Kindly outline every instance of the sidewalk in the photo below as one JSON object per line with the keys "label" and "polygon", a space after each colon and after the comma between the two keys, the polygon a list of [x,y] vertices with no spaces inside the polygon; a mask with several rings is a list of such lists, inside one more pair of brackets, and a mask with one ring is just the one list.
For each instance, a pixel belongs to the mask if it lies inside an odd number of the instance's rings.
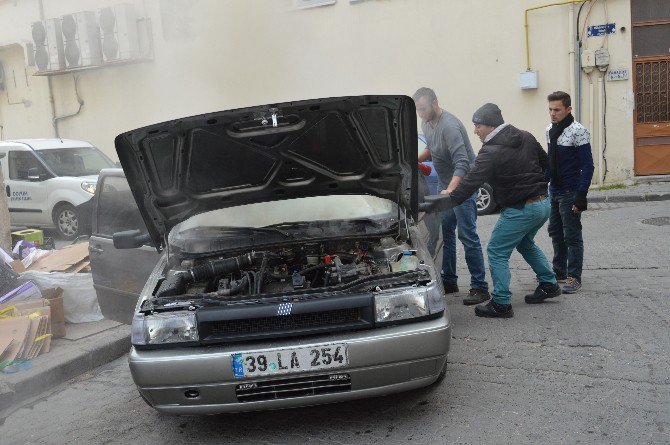
{"label": "sidewalk", "polygon": [[69,380],[109,362],[128,352],[130,348],[130,326],[108,320],[102,320],[97,322],[66,325],[66,337],[52,340],[50,352],[41,355],[30,361],[31,368],[11,374],[0,373],[0,419],[3,419],[24,402]]}
{"label": "sidewalk", "polygon": [[637,179],[638,184],[619,189],[599,190],[592,188],[588,194],[588,203],[595,203],[632,202],[659,201],[670,200],[670,176],[666,178],[667,182],[647,182],[643,179]]}
{"label": "sidewalk", "polygon": [[[98,322],[67,325],[67,337],[53,340],[50,352],[39,356],[31,361],[32,368],[12,374],[0,374],[0,419],[4,418],[24,402],[65,382],[113,360],[128,352],[130,347],[130,326],[107,320]],[[637,202],[670,200],[670,181],[668,182],[646,182],[620,189],[602,190],[592,189],[588,195],[589,203]]]}

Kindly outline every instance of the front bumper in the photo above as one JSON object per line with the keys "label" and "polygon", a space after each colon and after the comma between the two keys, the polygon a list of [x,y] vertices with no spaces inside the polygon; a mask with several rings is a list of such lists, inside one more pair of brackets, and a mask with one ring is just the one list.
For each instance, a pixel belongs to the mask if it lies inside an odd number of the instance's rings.
{"label": "front bumper", "polygon": [[[198,415],[286,408],[343,401],[388,394],[424,387],[436,381],[446,362],[451,340],[451,326],[446,313],[438,319],[364,331],[342,333],[276,341],[269,341],[232,345],[156,350],[131,350],[129,361],[132,376],[142,396],[158,411],[171,414]],[[351,390],[344,392],[251,402],[239,402],[236,395],[236,386],[242,383],[278,379],[286,376],[245,379],[235,378],[233,374],[232,353],[262,351],[277,348],[289,348],[332,343],[347,343],[349,365],[332,372],[350,374]],[[290,374],[292,378],[316,373]],[[194,390],[198,393],[198,397],[188,397]]]}

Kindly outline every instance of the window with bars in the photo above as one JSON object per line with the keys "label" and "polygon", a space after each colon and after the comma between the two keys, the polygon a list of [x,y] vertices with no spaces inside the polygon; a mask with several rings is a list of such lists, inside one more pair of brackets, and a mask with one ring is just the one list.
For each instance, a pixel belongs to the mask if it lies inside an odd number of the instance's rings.
{"label": "window with bars", "polygon": [[635,63],[636,76],[635,75],[636,89],[637,123],[647,123],[670,122],[670,99],[669,95],[670,91],[670,60],[662,60],[660,61],[647,61]]}

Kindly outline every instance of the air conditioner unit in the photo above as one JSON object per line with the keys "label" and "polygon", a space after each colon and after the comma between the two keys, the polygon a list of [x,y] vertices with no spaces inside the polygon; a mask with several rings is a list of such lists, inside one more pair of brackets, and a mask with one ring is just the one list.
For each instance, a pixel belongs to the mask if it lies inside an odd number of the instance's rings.
{"label": "air conditioner unit", "polygon": [[96,65],[102,64],[102,53],[100,39],[100,33],[95,14],[90,11],[83,11],[70,14],[63,15],[61,26],[64,39],[64,52],[66,63],[68,68]]}
{"label": "air conditioner unit", "polygon": [[99,22],[102,35],[102,42],[103,58],[106,63],[113,62],[136,59],[141,56],[140,43],[138,35],[138,24],[137,17],[133,4],[123,3],[100,9],[99,14]]}
{"label": "air conditioner unit", "polygon": [[42,22],[32,22],[32,36],[34,48],[34,54],[35,64],[40,72],[65,69],[64,49],[61,28],[61,19],[57,18],[53,18]]}

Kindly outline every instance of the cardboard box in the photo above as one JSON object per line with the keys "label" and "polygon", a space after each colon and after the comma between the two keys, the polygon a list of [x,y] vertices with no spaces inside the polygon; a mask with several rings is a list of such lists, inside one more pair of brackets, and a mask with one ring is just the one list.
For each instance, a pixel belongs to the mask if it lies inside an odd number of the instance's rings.
{"label": "cardboard box", "polygon": [[17,241],[23,240],[31,242],[38,246],[42,246],[44,244],[44,240],[43,231],[38,229],[27,229],[19,231],[11,232],[12,241],[12,245],[15,245]]}
{"label": "cardboard box", "polygon": [[51,314],[50,320],[51,324],[51,333],[53,334],[53,338],[63,338],[66,334],[66,329],[64,313],[63,293],[63,289],[59,287],[55,288],[44,289],[42,292],[43,297],[49,301],[49,303]]}

